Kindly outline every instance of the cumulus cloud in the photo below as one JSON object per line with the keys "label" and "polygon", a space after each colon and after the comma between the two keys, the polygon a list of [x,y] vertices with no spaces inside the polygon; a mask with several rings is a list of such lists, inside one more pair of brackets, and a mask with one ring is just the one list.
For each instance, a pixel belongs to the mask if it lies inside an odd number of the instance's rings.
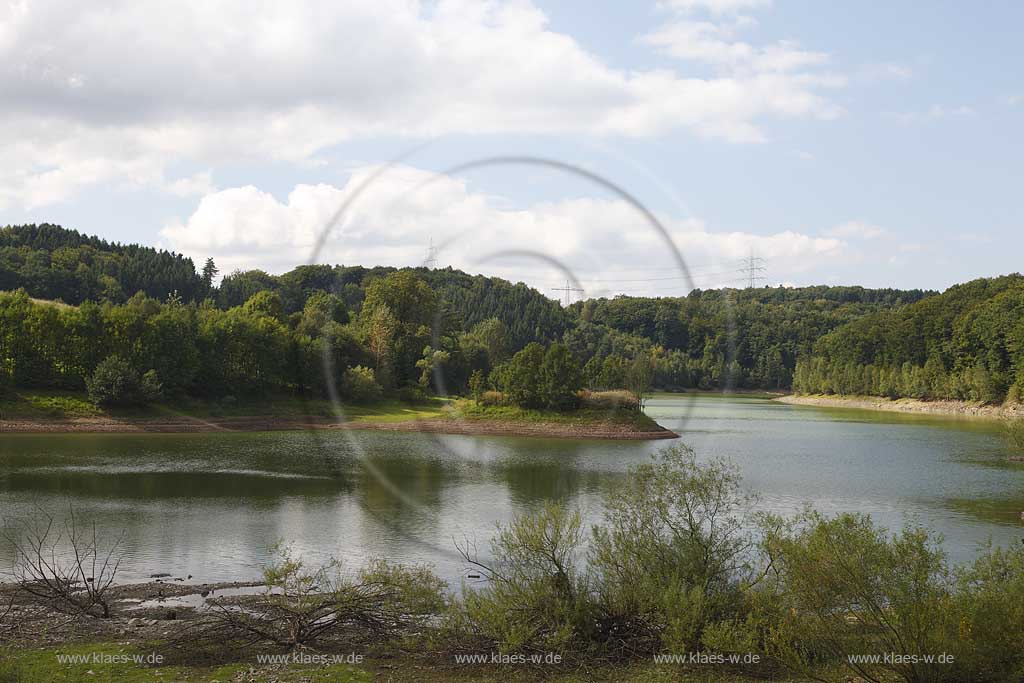
{"label": "cumulus cloud", "polygon": [[[725,68],[735,74],[787,73],[819,66],[828,63],[828,54],[804,50],[792,41],[782,41],[762,47],[757,47],[735,39],[737,28],[733,25],[700,21],[679,20],[674,21],[643,37],[643,41],[659,48],[667,54],[682,59],[700,61]],[[804,74],[801,83],[815,82],[820,85],[842,85],[844,81],[833,75],[816,75]]]}
{"label": "cumulus cloud", "polygon": [[856,76],[859,81],[867,83],[874,83],[884,81],[894,81],[905,82],[912,78],[914,73],[912,68],[906,65],[895,63],[875,63],[862,66],[857,72]]}
{"label": "cumulus cloud", "polygon": [[[593,297],[623,292],[655,294],[686,293],[667,244],[634,208],[620,199],[571,198],[516,208],[505,198],[472,191],[466,181],[400,165],[379,175],[354,201],[315,255],[317,240],[341,204],[377,170],[369,167],[356,170],[343,188],[329,185],[298,185],[282,201],[253,186],[226,189],[205,196],[189,219],[166,226],[162,234],[166,246],[200,261],[212,255],[223,272],[256,266],[278,273],[308,261],[370,265],[423,265],[429,241],[436,245],[439,264],[521,280],[546,291],[567,277],[551,260],[564,264]],[[710,231],[700,220],[670,216],[660,217],[687,263],[692,266],[696,287],[736,284],[738,261],[754,249],[781,272],[802,273],[842,260],[848,245],[840,239],[811,236],[790,230],[762,236],[739,231],[724,233]]]}
{"label": "cumulus cloud", "polygon": [[936,104],[929,107],[925,112],[896,112],[888,113],[887,116],[894,119],[900,123],[907,125],[930,120],[936,120],[950,118],[958,118],[974,116],[978,113],[974,108],[966,105],[948,106]]}
{"label": "cumulus cloud", "polygon": [[875,225],[861,221],[855,220],[843,223],[832,228],[826,231],[826,234],[837,238],[873,239],[881,237],[887,234],[887,231]]}
{"label": "cumulus cloud", "polygon": [[212,184],[212,171],[206,171],[165,183],[165,190],[171,194],[180,197],[187,197],[196,195],[201,196],[215,192],[217,188]]}
{"label": "cumulus cloud", "polygon": [[[62,201],[95,184],[125,182],[166,187],[165,168],[181,161],[205,167],[256,160],[308,161],[323,149],[349,140],[388,136],[422,138],[453,133],[513,133],[651,136],[682,128],[736,142],[762,141],[764,121],[779,117],[829,118],[839,111],[821,92],[840,83],[835,77],[808,72],[826,57],[785,42],[757,48],[729,41],[720,31],[690,30],[697,47],[685,48],[679,26],[655,32],[649,42],[681,57],[736,66],[712,77],[692,76],[686,63],[671,69],[630,70],[614,67],[567,35],[551,29],[543,12],[527,0],[442,0],[434,4],[400,0],[268,3],[139,0],[135,2],[51,0],[0,5],[0,90],[5,94],[0,134],[6,161],[0,173],[0,207],[18,205],[30,208]],[[716,17],[767,5],[759,0],[673,0],[676,11],[703,10]]]}
{"label": "cumulus cloud", "polygon": [[742,11],[766,7],[771,4],[771,0],[664,0],[660,5],[685,13],[694,12],[703,10],[715,15],[734,14]]}

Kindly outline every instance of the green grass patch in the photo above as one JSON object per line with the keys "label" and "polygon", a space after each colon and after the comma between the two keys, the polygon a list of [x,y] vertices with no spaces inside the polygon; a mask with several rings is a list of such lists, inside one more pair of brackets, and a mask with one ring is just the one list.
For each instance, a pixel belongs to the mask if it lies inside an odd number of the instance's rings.
{"label": "green grass patch", "polygon": [[528,409],[514,406],[495,406],[479,405],[471,399],[456,399],[453,404],[453,416],[469,419],[493,420],[522,423],[537,423],[575,425],[608,424],[625,425],[646,431],[652,431],[661,428],[654,420],[640,411],[619,409],[613,410],[586,408],[568,411],[563,411]]}
{"label": "green grass patch", "polygon": [[451,403],[451,399],[433,398],[425,401],[411,404],[394,401],[390,401],[371,405],[361,405],[343,406],[344,414],[351,419],[369,422],[397,422],[435,418],[443,416]]}
{"label": "green grass patch", "polygon": [[[281,396],[228,397],[217,399],[189,398],[137,408],[101,409],[91,404],[85,392],[31,391],[9,392],[0,399],[0,419],[52,420],[97,417],[124,418],[171,418],[176,416],[203,419],[257,417],[293,418],[314,417],[335,418],[339,414],[331,401],[323,399]],[[495,406],[479,405],[471,399],[431,398],[414,404],[390,400],[374,404],[340,406],[347,420],[376,423],[388,423],[449,417],[467,419],[492,420],[519,424],[536,423],[574,425],[615,424],[646,431],[658,430],[657,423],[642,412],[624,409],[584,408],[568,411],[526,409],[513,406]]]}
{"label": "green grass patch", "polygon": [[[273,416],[279,418],[336,417],[338,413],[330,400],[282,395],[276,396],[228,397],[216,399],[185,398],[179,400],[132,408],[102,409],[93,405],[84,392],[32,390],[28,391],[11,391],[0,396],[0,419],[52,420],[97,417],[124,418],[151,418],[179,416],[204,419],[217,418]],[[449,403],[448,399],[435,398],[415,403],[406,403],[392,400],[370,405],[343,405],[342,410],[348,419],[375,422],[393,422],[440,417]]]}
{"label": "green grass patch", "polygon": [[0,396],[0,419],[22,418],[45,419],[60,419],[101,416],[106,413],[90,403],[84,393],[51,391],[36,391],[30,392],[12,391]]}
{"label": "green grass patch", "polygon": [[367,662],[360,666],[343,665],[308,665],[290,664],[271,667],[243,662],[217,666],[159,665],[116,662],[62,663],[58,657],[77,656],[106,658],[139,656],[145,657],[155,651],[142,646],[128,646],[115,643],[88,643],[53,647],[0,650],[0,683],[150,683],[154,682],[226,683],[271,680],[281,683],[368,683],[375,679],[403,683],[530,683],[534,681],[553,683],[726,683],[742,683],[757,680],[732,672],[699,667],[685,667],[653,664],[573,666],[458,666],[451,662],[430,662],[418,657],[411,657]]}
{"label": "green grass patch", "polygon": [[[218,666],[167,666],[149,663],[146,658],[159,651],[136,646],[127,646],[114,643],[89,643],[46,648],[0,651],[0,683],[137,683],[159,681],[167,683],[185,681],[200,683],[228,683],[234,681],[265,680],[270,679],[284,683],[366,683],[372,680],[372,674],[364,669],[342,664],[330,665],[307,665],[291,664],[274,667],[270,677],[261,665],[242,662]],[[86,657],[88,662],[62,662],[61,658]],[[132,661],[132,657],[141,657],[141,661]],[[256,673],[248,674],[255,667]]]}
{"label": "green grass patch", "polygon": [[[105,681],[124,683],[150,683],[155,680],[172,681],[223,682],[232,680],[235,675],[247,669],[245,664],[233,664],[211,668],[172,667],[146,664],[144,659],[153,653],[138,648],[125,646],[114,643],[93,643],[60,646],[52,648],[26,649],[6,652],[0,664],[0,683],[79,683]],[[87,657],[89,662],[62,662],[60,658]],[[144,660],[138,663],[118,661],[126,657],[140,657]]]}

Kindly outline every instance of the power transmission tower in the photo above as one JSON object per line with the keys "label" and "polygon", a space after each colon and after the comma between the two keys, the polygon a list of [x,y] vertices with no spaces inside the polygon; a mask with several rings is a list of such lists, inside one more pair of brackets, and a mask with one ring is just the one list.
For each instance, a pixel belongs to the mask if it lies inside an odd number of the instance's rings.
{"label": "power transmission tower", "polygon": [[742,273],[747,281],[747,288],[755,288],[756,282],[765,280],[766,278],[760,274],[766,271],[765,263],[764,259],[756,256],[752,247],[749,257],[743,261],[743,267],[738,270]]}
{"label": "power transmission tower", "polygon": [[424,266],[428,269],[435,269],[438,261],[437,256],[437,250],[433,243],[432,236],[430,239],[426,257],[424,261]]}
{"label": "power transmission tower", "polygon": [[584,290],[580,288],[571,287],[567,280],[564,287],[560,287],[552,288],[554,291],[558,291],[564,293],[565,301],[565,306],[568,307],[571,302],[570,298],[572,292],[583,292]]}

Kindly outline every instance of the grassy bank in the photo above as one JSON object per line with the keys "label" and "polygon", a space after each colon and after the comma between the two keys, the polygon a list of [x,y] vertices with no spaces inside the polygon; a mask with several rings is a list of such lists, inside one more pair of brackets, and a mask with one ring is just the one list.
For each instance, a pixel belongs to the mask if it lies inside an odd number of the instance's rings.
{"label": "grassy bank", "polygon": [[0,432],[143,432],[254,431],[313,428],[336,428],[488,435],[546,436],[572,438],[670,438],[676,436],[639,411],[586,408],[567,412],[525,409],[509,406],[479,406],[467,399],[430,398],[414,403],[394,401],[336,407],[328,400],[283,396],[209,401],[193,399],[129,409],[100,409],[89,402],[83,393],[61,392],[8,392],[0,401]]}
{"label": "grassy bank", "polygon": [[[272,416],[286,418],[318,417],[323,418],[336,417],[336,410],[330,400],[289,396],[249,397],[239,400],[232,398],[217,400],[187,399],[134,408],[98,408],[91,403],[84,392],[48,391],[11,391],[0,398],[0,420],[24,419],[55,420],[100,418],[119,419],[141,419],[174,416],[201,419],[258,417]],[[347,418],[374,421],[393,421],[440,416],[448,401],[444,399],[429,399],[413,404],[390,400],[370,405],[346,405],[343,409]]]}
{"label": "grassy bank", "polygon": [[479,405],[469,399],[457,399],[454,404],[451,415],[469,420],[496,420],[516,423],[535,424],[591,425],[597,423],[603,423],[628,427],[641,431],[656,431],[663,428],[643,412],[634,410],[609,410],[597,408],[581,408],[577,410],[563,412],[559,411],[526,409],[513,406],[495,406]]}
{"label": "grassy bank", "polygon": [[[711,666],[646,664],[578,666],[457,665],[434,662],[412,655],[396,658],[366,660],[357,664],[262,664],[252,661],[211,664],[199,661],[156,664],[112,661],[125,657],[145,657],[164,652],[164,644],[158,642],[132,645],[115,642],[87,642],[51,647],[8,649],[0,648],[0,683],[75,683],[116,681],[120,683],[150,683],[154,681],[208,683],[238,683],[254,681],[271,681],[277,683],[369,683],[376,680],[397,683],[477,682],[482,683],[531,683],[535,681],[554,683],[670,683],[750,683],[766,680]],[[95,658],[106,661],[82,663],[60,662],[72,657]],[[796,683],[799,679],[774,679]]]}

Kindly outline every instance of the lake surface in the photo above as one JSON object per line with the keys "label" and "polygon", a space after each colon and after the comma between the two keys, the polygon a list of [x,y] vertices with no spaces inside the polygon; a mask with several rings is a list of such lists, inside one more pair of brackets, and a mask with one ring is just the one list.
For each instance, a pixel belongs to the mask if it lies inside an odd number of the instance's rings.
{"label": "lake surface", "polygon": [[[243,434],[88,434],[0,436],[0,516],[8,534],[39,507],[61,517],[71,506],[79,520],[97,524],[102,539],[123,535],[121,581],[138,581],[160,571],[202,582],[256,578],[273,542],[287,538],[299,553],[315,562],[333,555],[356,565],[371,557],[432,564],[443,577],[457,584],[466,569],[454,546],[469,540],[484,550],[496,524],[553,498],[580,507],[589,521],[598,521],[605,493],[635,464],[674,442],[626,442],[450,436],[411,433],[298,431]],[[809,503],[823,512],[862,511],[893,529],[914,520],[941,532],[951,558],[967,562],[989,538],[999,544],[1019,543],[1024,536],[1024,464],[1008,463],[998,424],[976,420],[783,405],[761,398],[702,396],[656,396],[646,412],[681,435],[703,457],[722,456],[738,464],[746,487],[760,495],[762,508],[793,514]],[[0,539],[0,568],[10,568],[12,553],[10,542]]]}

